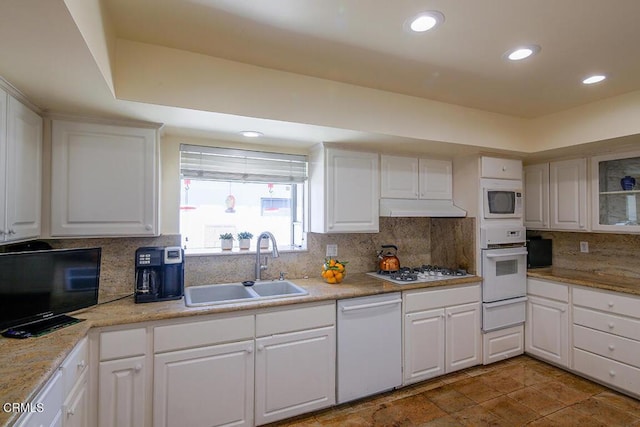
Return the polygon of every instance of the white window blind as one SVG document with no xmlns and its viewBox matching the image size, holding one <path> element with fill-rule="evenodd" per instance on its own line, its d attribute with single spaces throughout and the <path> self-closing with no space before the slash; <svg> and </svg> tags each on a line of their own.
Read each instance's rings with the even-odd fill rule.
<svg viewBox="0 0 640 427">
<path fill-rule="evenodd" d="M 194 179 L 257 182 L 301 183 L 307 179 L 307 157 L 302 155 L 295 155 L 245 150 L 200 146 L 181 144 L 180 149 L 181 167 L 181 178 Z"/>
</svg>

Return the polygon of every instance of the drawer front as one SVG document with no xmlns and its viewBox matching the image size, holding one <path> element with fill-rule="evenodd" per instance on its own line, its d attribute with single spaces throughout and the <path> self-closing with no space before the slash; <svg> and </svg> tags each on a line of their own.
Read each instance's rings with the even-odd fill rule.
<svg viewBox="0 0 640 427">
<path fill-rule="evenodd" d="M 221 343 L 249 339 L 253 339 L 254 335 L 254 315 L 225 318 L 163 326 L 154 328 L 154 352 L 157 353 L 195 347 L 207 346 Z"/>
<path fill-rule="evenodd" d="M 451 288 L 434 290 L 404 291 L 404 301 L 405 313 L 428 310 L 438 308 L 469 303 L 479 302 L 481 297 L 480 285 L 474 285 L 455 288 Z"/>
<path fill-rule="evenodd" d="M 640 317 L 640 298 L 618 294 L 610 292 L 597 291 L 575 287 L 573 290 L 573 304 L 603 311 L 608 313 L 619 314 L 637 318 Z"/>
<path fill-rule="evenodd" d="M 57 371 L 53 377 L 48 381 L 44 387 L 31 402 L 33 411 L 26 413 L 18 419 L 15 425 L 17 427 L 46 426 L 56 425 L 56 422 L 60 422 L 60 418 L 63 401 L 62 390 L 63 386 L 62 379 L 62 373 Z"/>
<path fill-rule="evenodd" d="M 61 368 L 63 379 L 64 396 L 67 396 L 80 376 L 85 372 L 88 365 L 88 339 L 85 337 L 77 344 L 69 355 L 62 364 Z"/>
<path fill-rule="evenodd" d="M 626 391 L 638 396 L 640 395 L 640 369 L 578 349 L 574 349 L 574 370 L 594 379 Z"/>
<path fill-rule="evenodd" d="M 640 341 L 640 320 L 609 314 L 580 307 L 574 307 L 573 312 L 573 323 L 616 335 Z"/>
<path fill-rule="evenodd" d="M 256 336 L 261 337 L 280 333 L 284 333 L 335 325 L 336 321 L 336 307 L 335 303 L 270 312 L 256 315 Z"/>
<path fill-rule="evenodd" d="M 565 302 L 569 302 L 569 288 L 567 285 L 530 278 L 527 281 L 527 295 L 533 295 Z"/>
<path fill-rule="evenodd" d="M 640 342 L 583 327 L 578 325 L 573 325 L 573 335 L 574 347 L 582 349 L 608 358 L 640 368 L 640 359 L 638 356 L 640 353 Z"/>
<path fill-rule="evenodd" d="M 146 353 L 146 347 L 147 343 L 146 336 L 146 328 L 138 328 L 136 329 L 121 330 L 104 332 L 100 333 L 100 360 L 106 360 L 143 355 Z"/>
<path fill-rule="evenodd" d="M 482 331 L 487 332 L 524 323 L 526 316 L 526 297 L 509 300 L 506 302 L 502 301 L 493 303 L 482 303 L 483 308 Z"/>
</svg>

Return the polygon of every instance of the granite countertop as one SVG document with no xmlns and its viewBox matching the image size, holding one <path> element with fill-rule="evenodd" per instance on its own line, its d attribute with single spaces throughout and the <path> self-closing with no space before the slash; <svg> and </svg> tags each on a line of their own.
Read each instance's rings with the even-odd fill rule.
<svg viewBox="0 0 640 427">
<path fill-rule="evenodd" d="M 633 278 L 629 277 L 605 275 L 598 273 L 555 268 L 542 268 L 538 269 L 532 269 L 528 270 L 528 277 L 551 280 L 564 283 L 589 287 L 606 290 L 636 295 L 640 296 L 640 278 Z"/>
<path fill-rule="evenodd" d="M 265 308 L 372 295 L 405 290 L 459 285 L 480 282 L 481 278 L 476 276 L 426 283 L 410 283 L 398 285 L 361 273 L 349 275 L 342 284 L 329 285 L 317 278 L 289 280 L 308 290 L 308 295 L 294 297 L 197 307 L 186 307 L 183 299 L 179 300 L 141 304 L 135 304 L 132 296 L 107 303 L 73 314 L 84 321 L 42 336 L 19 340 L 0 337 L 0 404 L 29 402 L 52 375 L 79 340 L 86 336 L 90 328 L 110 326 L 195 316 Z M 7 425 L 16 420 L 18 414 L 7 413 L 0 409 L 0 425 Z"/>
</svg>

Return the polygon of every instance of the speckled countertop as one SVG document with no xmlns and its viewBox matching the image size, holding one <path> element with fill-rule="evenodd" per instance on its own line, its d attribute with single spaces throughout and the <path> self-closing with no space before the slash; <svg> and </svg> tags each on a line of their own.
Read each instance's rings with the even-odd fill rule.
<svg viewBox="0 0 640 427">
<path fill-rule="evenodd" d="M 539 269 L 532 269 L 528 270 L 528 277 L 551 280 L 558 282 L 595 288 L 631 294 L 640 296 L 640 279 L 627 277 L 606 275 L 590 272 L 565 269 L 551 268 L 541 268 Z"/>
<path fill-rule="evenodd" d="M 132 296 L 104 304 L 72 315 L 84 321 L 43 336 L 19 340 L 0 337 L 0 403 L 29 402 L 52 375 L 79 340 L 86 336 L 90 328 L 162 320 L 167 319 L 283 306 L 302 303 L 358 297 L 413 289 L 460 285 L 482 281 L 480 277 L 475 276 L 430 283 L 412 283 L 398 285 L 364 274 L 352 274 L 347 277 L 343 283 L 335 285 L 329 285 L 318 279 L 292 279 L 291 281 L 303 287 L 308 291 L 308 295 L 296 297 L 199 307 L 186 307 L 183 300 L 179 300 L 144 304 L 135 304 Z M 10 425 L 18 416 L 4 411 L 0 407 L 0 425 Z"/>
</svg>

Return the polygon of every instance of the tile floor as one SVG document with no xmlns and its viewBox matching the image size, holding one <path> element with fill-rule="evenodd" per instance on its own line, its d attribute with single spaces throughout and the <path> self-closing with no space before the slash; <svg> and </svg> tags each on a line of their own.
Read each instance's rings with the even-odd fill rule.
<svg viewBox="0 0 640 427">
<path fill-rule="evenodd" d="M 509 360 L 486 366 L 480 366 L 400 389 L 271 425 L 284 427 L 323 426 L 355 427 L 390 426 L 576 426 L 584 427 L 597 426 L 640 426 L 640 401 L 631 398 L 527 356 L 520 356 Z"/>
</svg>

